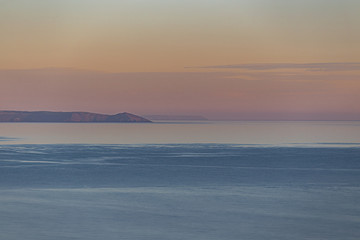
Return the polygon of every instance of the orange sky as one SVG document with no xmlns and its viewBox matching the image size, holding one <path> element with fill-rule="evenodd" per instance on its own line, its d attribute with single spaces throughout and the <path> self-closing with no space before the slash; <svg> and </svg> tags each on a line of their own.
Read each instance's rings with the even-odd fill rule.
<svg viewBox="0 0 360 240">
<path fill-rule="evenodd" d="M 0 50 L 0 109 L 35 110 L 92 111 L 110 113 L 125 111 L 141 114 L 201 114 L 211 118 L 258 119 L 288 118 L 295 119 L 360 119 L 360 111 L 356 103 L 360 101 L 360 61 L 360 30 L 359 0 L 311 0 L 296 1 L 274 0 L 245 0 L 241 1 L 221 0 L 130 0 L 119 1 L 111 0 L 76 0 L 50 1 L 0 0 L 0 29 L 1 33 Z"/>
</svg>

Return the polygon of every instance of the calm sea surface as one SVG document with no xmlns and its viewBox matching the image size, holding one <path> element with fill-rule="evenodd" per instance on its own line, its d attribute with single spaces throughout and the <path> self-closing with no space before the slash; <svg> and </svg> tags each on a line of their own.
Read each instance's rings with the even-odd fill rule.
<svg viewBox="0 0 360 240">
<path fill-rule="evenodd" d="M 71 240 L 119 239 L 150 240 L 188 239 L 205 240 L 301 240 L 305 239 L 328 240 L 360 240 L 360 121 L 347 122 L 166 122 L 125 124 L 19 123 L 0 123 L 0 239 L 13 240 Z"/>
<path fill-rule="evenodd" d="M 343 121 L 335 122 L 308 121 L 304 122 L 289 121 L 245 122 L 210 122 L 166 122 L 144 123 L 115 123 L 111 124 L 97 123 L 0 123 L 0 136 L 3 144 L 115 144 L 158 144 L 181 143 L 250 144 L 264 144 L 277 145 L 298 144 L 341 143 L 339 144 L 350 143 L 359 146 L 360 142 L 360 121 L 351 121 L 347 122 Z"/>
</svg>

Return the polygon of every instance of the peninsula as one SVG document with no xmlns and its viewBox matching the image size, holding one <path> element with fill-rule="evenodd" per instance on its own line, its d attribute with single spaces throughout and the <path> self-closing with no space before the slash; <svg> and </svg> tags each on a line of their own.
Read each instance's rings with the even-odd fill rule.
<svg viewBox="0 0 360 240">
<path fill-rule="evenodd" d="M 125 112 L 113 115 L 100 114 L 96 113 L 84 112 L 63 112 L 41 111 L 0 111 L 0 122 L 152 122 L 145 118 L 129 113 Z"/>
</svg>

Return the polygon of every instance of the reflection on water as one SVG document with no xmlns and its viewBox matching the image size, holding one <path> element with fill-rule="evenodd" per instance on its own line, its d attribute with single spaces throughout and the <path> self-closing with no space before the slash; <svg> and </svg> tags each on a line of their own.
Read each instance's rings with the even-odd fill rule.
<svg viewBox="0 0 360 240">
<path fill-rule="evenodd" d="M 336 240 L 360 240 L 360 210 L 359 206 L 360 190 L 360 148 L 332 148 L 246 147 L 218 144 L 133 145 L 61 145 L 30 145 L 0 145 L 0 239 L 53 240 L 63 239 L 92 240 L 104 239 L 151 240 L 187 239 L 208 240 L 289 240 L 317 239 Z"/>
<path fill-rule="evenodd" d="M 359 206 L 360 190 L 360 122 L 222 122 L 190 123 L 168 122 L 141 124 L 0 123 L 0 239 L 53 240 L 63 239 L 94 240 L 102 239 L 111 240 L 123 239 L 144 240 L 192 239 L 203 240 L 299 240 L 308 239 L 337 240 L 360 240 L 360 210 Z"/>
<path fill-rule="evenodd" d="M 145 123 L 27 123 L 0 123 L 0 137 L 1 144 L 44 144 L 48 143 L 52 144 L 65 143 L 110 144 L 155 144 L 178 143 L 216 143 L 239 144 L 271 144 L 275 145 L 298 144 L 306 144 L 319 143 L 330 144 L 340 143 L 336 145 L 352 143 L 354 145 L 359 145 L 360 141 L 360 121 L 354 121 L 325 122 L 315 121 L 287 121 L 245 122 L 167 122 Z"/>
</svg>

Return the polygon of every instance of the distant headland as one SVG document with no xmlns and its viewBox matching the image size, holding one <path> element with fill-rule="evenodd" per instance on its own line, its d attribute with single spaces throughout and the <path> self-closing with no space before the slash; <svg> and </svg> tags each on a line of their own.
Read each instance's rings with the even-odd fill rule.
<svg viewBox="0 0 360 240">
<path fill-rule="evenodd" d="M 0 122 L 152 122 L 145 118 L 129 113 L 125 112 L 113 115 L 100 114 L 96 113 L 84 112 L 64 112 L 42 111 L 0 111 Z"/>
</svg>

